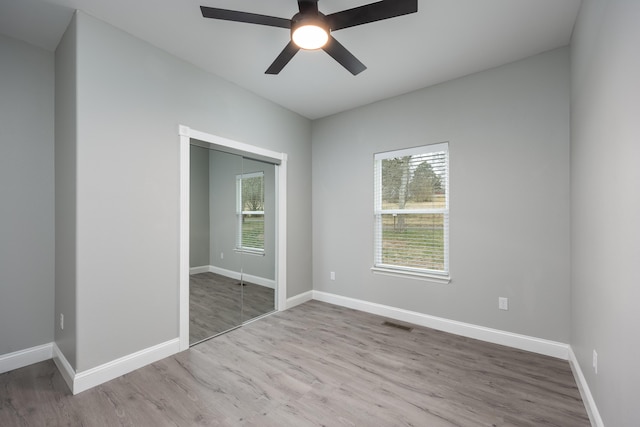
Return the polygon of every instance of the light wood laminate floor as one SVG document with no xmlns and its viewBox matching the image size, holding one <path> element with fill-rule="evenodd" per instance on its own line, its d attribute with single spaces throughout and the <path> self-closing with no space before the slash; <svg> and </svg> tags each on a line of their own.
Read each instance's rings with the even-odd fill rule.
<svg viewBox="0 0 640 427">
<path fill-rule="evenodd" d="M 384 318 L 315 301 L 269 316 L 75 396 L 71 396 L 51 360 L 0 375 L 0 426 L 196 426 L 503 426 L 590 426 L 568 362 L 420 327 L 407 331 L 383 325 Z"/>
<path fill-rule="evenodd" d="M 230 278 L 209 272 L 190 275 L 190 317 L 189 339 L 190 345 L 240 325 L 246 321 L 273 311 L 275 307 L 274 289 L 247 282 L 241 287 L 238 280 Z"/>
</svg>

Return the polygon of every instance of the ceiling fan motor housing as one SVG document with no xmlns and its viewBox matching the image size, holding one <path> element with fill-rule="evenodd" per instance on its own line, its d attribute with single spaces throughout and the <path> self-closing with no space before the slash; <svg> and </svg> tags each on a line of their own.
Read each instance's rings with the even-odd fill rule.
<svg viewBox="0 0 640 427">
<path fill-rule="evenodd" d="M 310 48 L 299 44 L 295 35 L 296 32 L 303 27 L 310 27 L 312 31 L 326 34 L 327 38 L 330 32 L 330 26 L 328 21 L 324 15 L 318 12 L 319 13 L 299 12 L 291 20 L 291 39 L 295 41 L 303 49 L 320 49 L 324 44 Z M 325 42 L 326 44 L 326 37 Z"/>
</svg>

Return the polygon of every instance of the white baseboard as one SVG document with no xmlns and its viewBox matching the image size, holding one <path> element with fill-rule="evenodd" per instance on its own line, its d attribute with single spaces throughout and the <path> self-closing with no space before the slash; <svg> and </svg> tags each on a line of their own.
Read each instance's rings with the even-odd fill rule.
<svg viewBox="0 0 640 427">
<path fill-rule="evenodd" d="M 74 395 L 116 378 L 130 372 L 179 352 L 179 339 L 177 338 L 142 350 L 85 371 L 77 372 L 73 369 L 57 346 L 58 345 L 54 345 L 54 361 L 70 389 Z"/>
<path fill-rule="evenodd" d="M 118 377 L 152 363 L 172 355 L 179 352 L 179 339 L 177 338 L 142 350 L 112 361 L 91 369 L 77 373 L 74 378 L 73 394 L 77 394 L 83 391 Z"/>
<path fill-rule="evenodd" d="M 480 326 L 433 316 L 407 310 L 319 291 L 313 291 L 313 299 L 358 310 L 410 323 L 480 340 L 563 359 L 568 361 L 568 344 L 528 336 Z"/>
<path fill-rule="evenodd" d="M 258 276 L 251 275 L 246 273 L 242 273 L 218 267 L 210 265 L 208 268 L 208 272 L 219 274 L 239 281 L 241 277 L 247 282 L 274 289 L 276 288 L 275 280 L 263 278 Z"/>
<path fill-rule="evenodd" d="M 243 279 L 248 282 L 272 289 L 276 289 L 276 285 L 275 280 L 269 279 L 264 278 L 243 273 Z"/>
<path fill-rule="evenodd" d="M 287 299 L 286 301 L 286 305 L 285 309 L 288 309 L 304 303 L 313 299 L 313 291 L 309 291 L 302 293 Z"/>
<path fill-rule="evenodd" d="M 208 265 L 203 266 L 191 267 L 190 266 L 189 273 L 190 275 L 204 273 L 209 272 L 210 270 Z"/>
<path fill-rule="evenodd" d="M 593 427 L 604 427 L 604 424 L 598 410 L 594 399 L 591 393 L 579 363 L 572 348 L 569 346 L 569 362 L 575 378 L 579 390 L 592 426 Z"/>
<path fill-rule="evenodd" d="M 47 360 L 52 358 L 53 350 L 53 343 L 49 343 L 10 353 L 4 355 L 0 355 L 0 374 L 36 363 Z"/>
<path fill-rule="evenodd" d="M 69 389 L 73 392 L 73 384 L 75 375 L 75 371 L 64 355 L 55 342 L 53 344 L 53 359 L 55 364 L 63 378 Z"/>
</svg>

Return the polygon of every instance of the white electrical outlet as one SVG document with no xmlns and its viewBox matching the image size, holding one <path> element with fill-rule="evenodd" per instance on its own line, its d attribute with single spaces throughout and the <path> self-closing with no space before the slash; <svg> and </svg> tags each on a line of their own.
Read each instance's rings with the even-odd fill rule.
<svg viewBox="0 0 640 427">
<path fill-rule="evenodd" d="M 224 254 L 222 251 L 220 254 L 220 259 L 224 259 Z"/>
<path fill-rule="evenodd" d="M 598 371 L 598 356 L 596 351 L 594 348 L 593 353 L 593 358 L 592 363 L 594 370 L 597 375 Z"/>
<path fill-rule="evenodd" d="M 335 272 L 331 271 L 333 272 L 330 272 L 330 280 L 334 281 L 336 280 L 335 277 Z"/>
<path fill-rule="evenodd" d="M 60 313 L 60 329 L 63 330 L 64 328 L 64 314 Z"/>
<path fill-rule="evenodd" d="M 508 310 L 508 298 L 504 297 L 499 297 L 499 309 L 504 310 Z"/>
</svg>

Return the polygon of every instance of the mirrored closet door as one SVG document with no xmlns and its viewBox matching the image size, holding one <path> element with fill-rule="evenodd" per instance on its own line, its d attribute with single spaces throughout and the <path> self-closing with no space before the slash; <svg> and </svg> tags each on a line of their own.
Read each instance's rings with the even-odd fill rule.
<svg viewBox="0 0 640 427">
<path fill-rule="evenodd" d="M 237 327 L 248 321 L 275 310 L 275 211 L 275 165 L 213 148 L 208 144 L 192 140 L 190 151 L 190 306 L 189 341 L 192 345 Z"/>
</svg>

